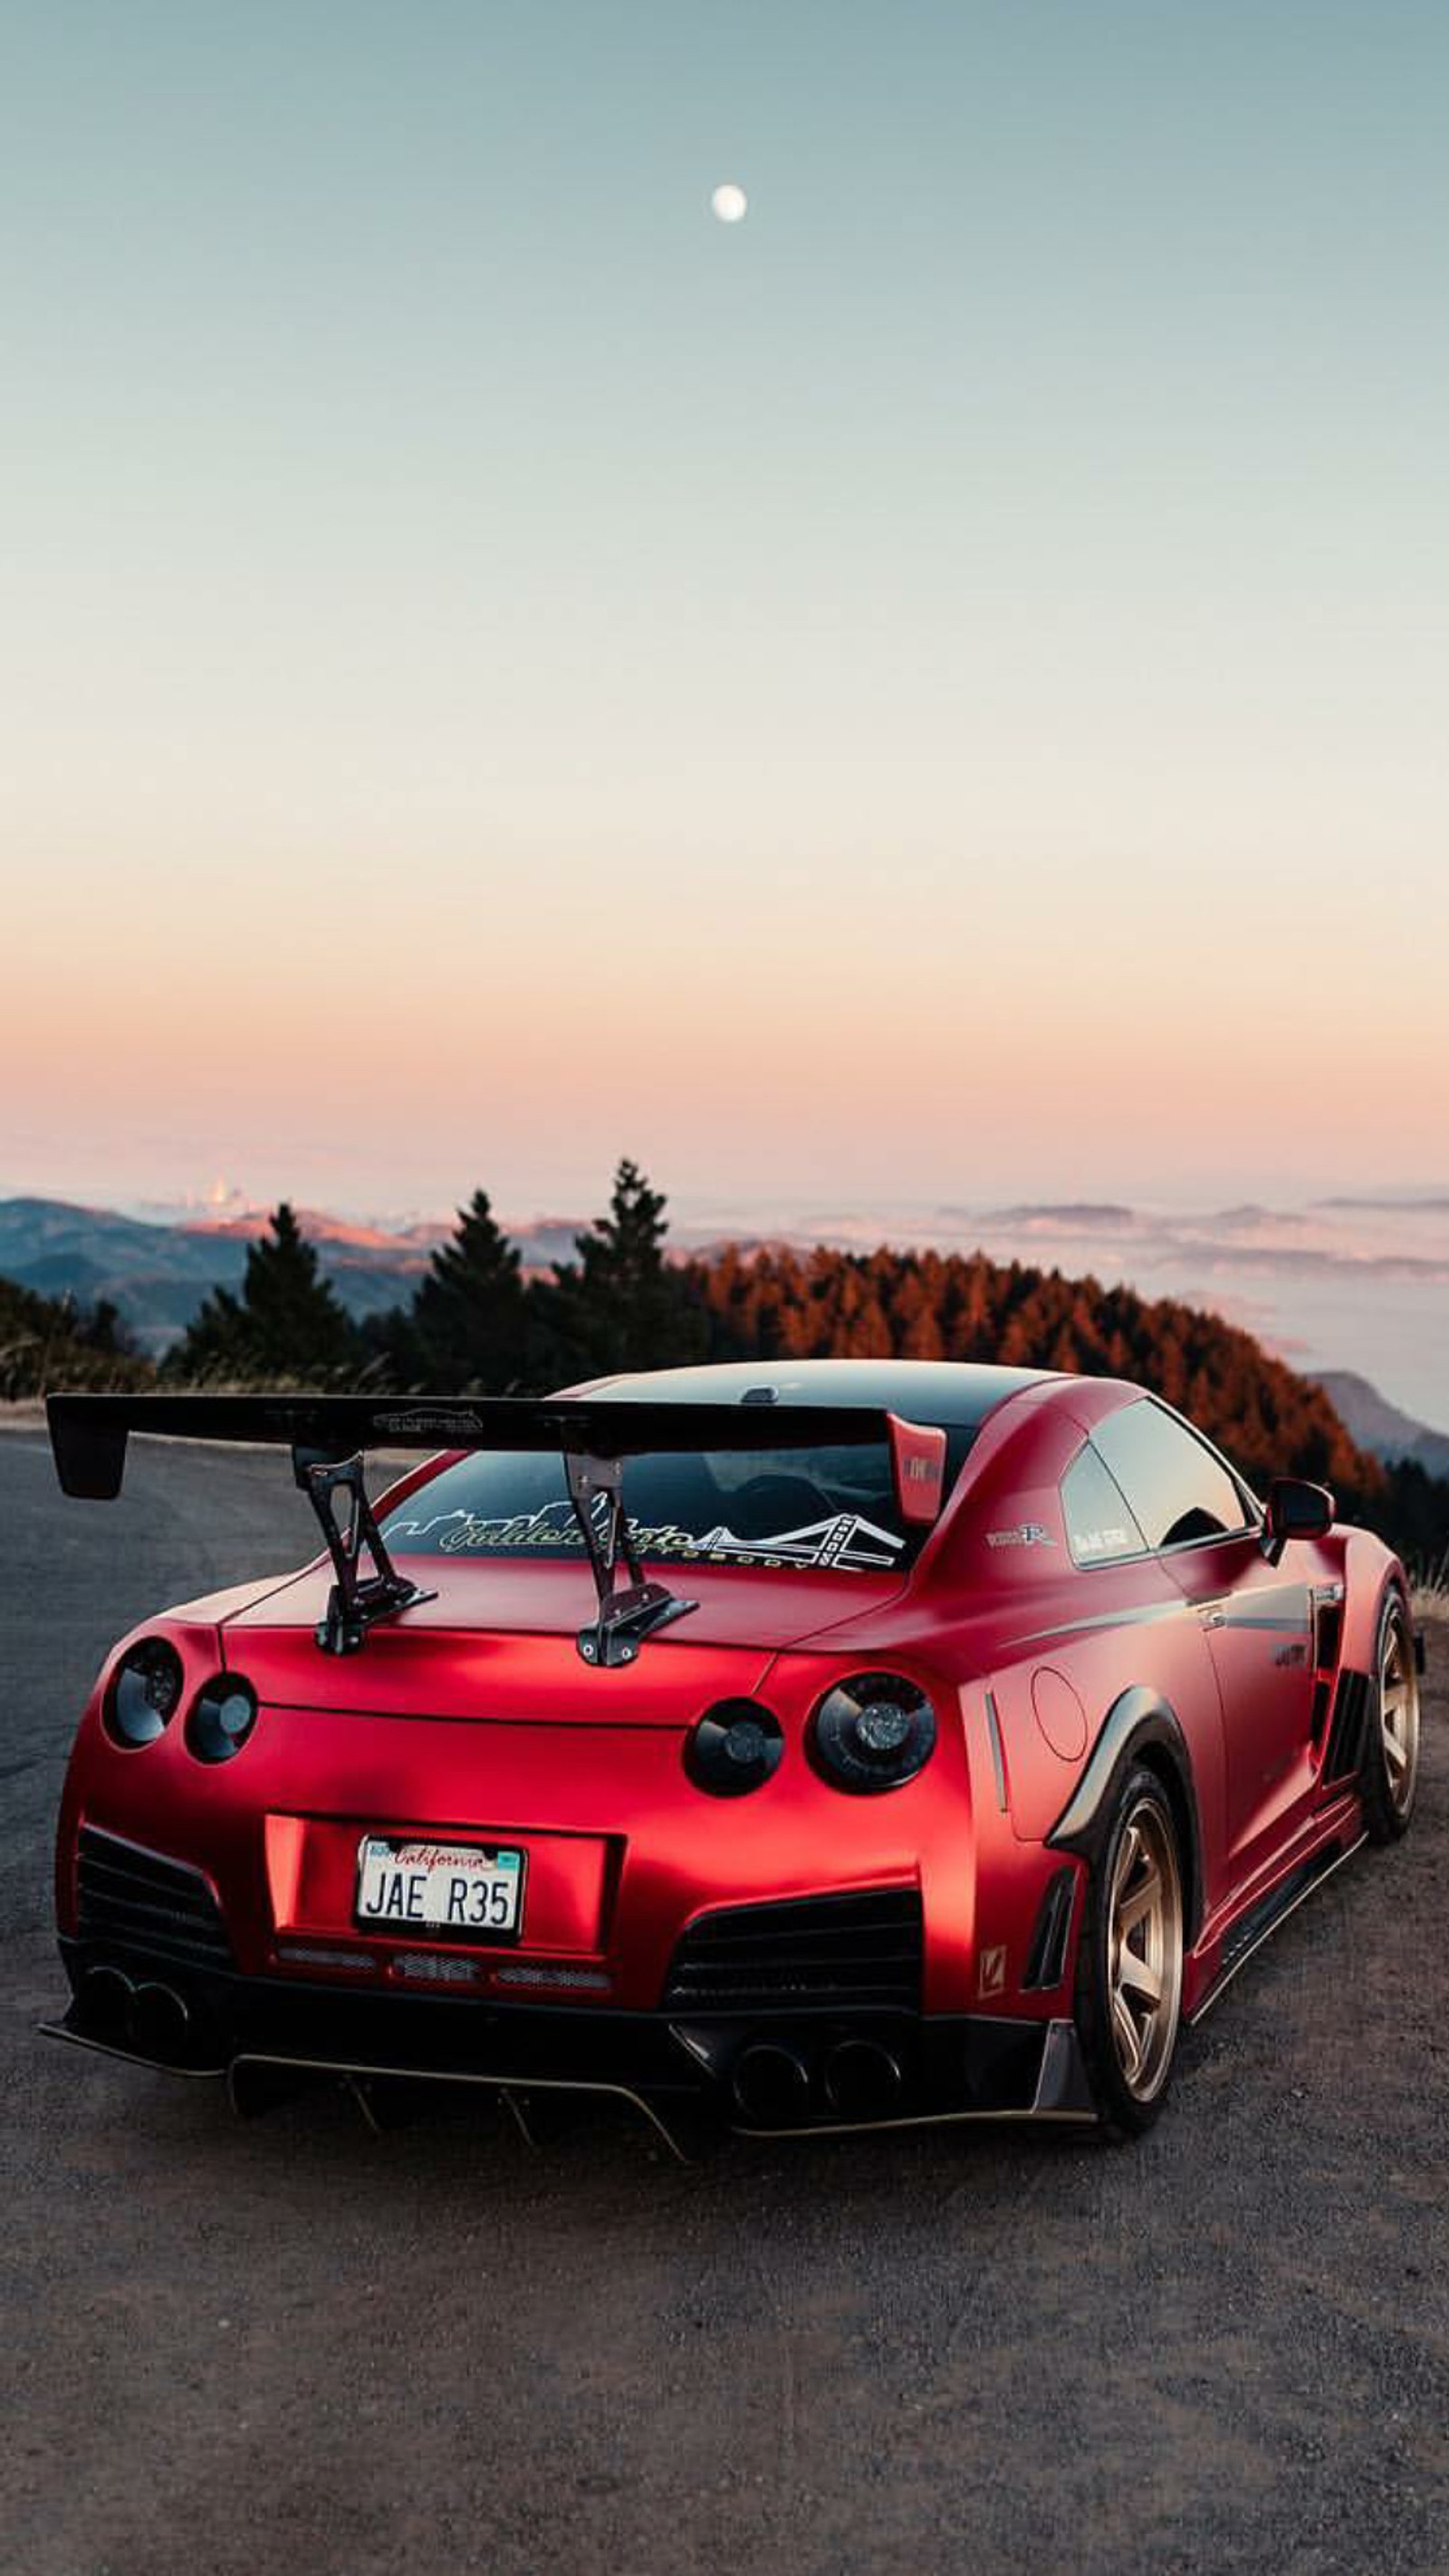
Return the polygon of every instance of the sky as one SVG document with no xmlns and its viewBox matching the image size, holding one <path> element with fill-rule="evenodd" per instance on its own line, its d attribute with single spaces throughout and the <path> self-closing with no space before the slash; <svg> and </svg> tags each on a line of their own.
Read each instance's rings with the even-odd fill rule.
<svg viewBox="0 0 1449 2576">
<path fill-rule="evenodd" d="M 0 0 L 0 1084 L 0 1187 L 116 1201 L 203 1191 L 219 1171 L 252 1196 L 397 1212 L 449 1205 L 479 1182 L 509 1209 L 591 1205 L 626 1150 L 687 1204 L 913 1201 L 1431 1189 L 1448 1183 L 1449 195 L 1449 14 L 1438 1 L 1116 0 L 248 0 Z M 716 223 L 709 193 L 727 179 L 748 190 L 746 221 Z"/>
</svg>

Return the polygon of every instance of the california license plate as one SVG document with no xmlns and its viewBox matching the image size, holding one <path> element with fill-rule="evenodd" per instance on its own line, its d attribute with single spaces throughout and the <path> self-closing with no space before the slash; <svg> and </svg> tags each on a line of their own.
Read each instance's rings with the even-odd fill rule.
<svg viewBox="0 0 1449 2576">
<path fill-rule="evenodd" d="M 481 1942 L 517 1941 L 522 1928 L 525 1854 L 517 1848 L 464 1844 L 460 1845 L 368 1835 L 360 1843 L 356 1914 L 359 1925 L 405 1933 L 411 1930 L 448 1934 Z"/>
</svg>

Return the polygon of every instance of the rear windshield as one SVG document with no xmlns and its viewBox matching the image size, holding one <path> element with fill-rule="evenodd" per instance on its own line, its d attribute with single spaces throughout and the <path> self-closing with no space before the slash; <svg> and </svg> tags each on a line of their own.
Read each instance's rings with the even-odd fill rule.
<svg viewBox="0 0 1449 2576">
<path fill-rule="evenodd" d="M 642 1558 L 662 1562 L 870 1574 L 903 1570 L 912 1563 L 929 1531 L 903 1523 L 894 1498 L 888 1445 L 874 1440 L 843 1447 L 630 1456 L 623 1463 L 623 1495 L 635 1545 Z M 490 1558 L 582 1558 L 583 1536 L 568 1497 L 561 1456 L 549 1453 L 479 1452 L 446 1469 L 390 1513 L 382 1526 L 388 1546 L 397 1553 Z M 961 1428 L 948 1432 L 947 1491 L 954 1481 L 974 1434 Z"/>
</svg>

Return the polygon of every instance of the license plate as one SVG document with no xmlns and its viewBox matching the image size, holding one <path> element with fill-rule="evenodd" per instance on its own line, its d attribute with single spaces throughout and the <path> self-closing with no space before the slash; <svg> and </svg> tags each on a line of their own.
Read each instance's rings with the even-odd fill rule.
<svg viewBox="0 0 1449 2576">
<path fill-rule="evenodd" d="M 413 1930 L 447 1934 L 481 1943 L 517 1941 L 522 1927 L 525 1856 L 520 1849 L 495 1846 L 459 1845 L 368 1835 L 360 1843 L 356 1912 L 359 1925 L 404 1933 Z"/>
</svg>

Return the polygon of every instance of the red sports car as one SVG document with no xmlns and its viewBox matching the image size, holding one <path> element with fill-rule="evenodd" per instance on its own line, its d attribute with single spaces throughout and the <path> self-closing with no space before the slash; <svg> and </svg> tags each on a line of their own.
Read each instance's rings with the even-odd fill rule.
<svg viewBox="0 0 1449 2576">
<path fill-rule="evenodd" d="M 831 1361 L 665 1370 L 538 1401 L 54 1396 L 48 1411 L 61 1481 L 71 1494 L 115 1494 L 130 1430 L 287 1444 L 327 1542 L 312 1566 L 159 1614 L 113 1650 L 82 1718 L 60 1815 L 57 1907 L 72 1996 L 62 2035 L 155 2065 L 226 2078 L 242 2106 L 314 2076 L 348 2080 L 373 2107 L 415 2079 L 491 2087 L 524 2121 L 554 2090 L 625 2096 L 676 2142 L 711 2118 L 754 2133 L 997 2118 L 1083 2121 L 1139 2133 L 1162 2108 L 1182 2022 L 1200 2017 L 1266 1934 L 1358 1844 L 1402 1836 L 1415 1799 L 1420 1665 L 1402 1566 L 1371 1534 L 1337 1524 L 1325 1489 L 1280 1479 L 1262 1504 L 1223 1457 L 1179 1415 L 1126 1383 L 988 1366 Z M 362 1481 L 367 1449 L 440 1447 L 371 1508 Z"/>
</svg>

